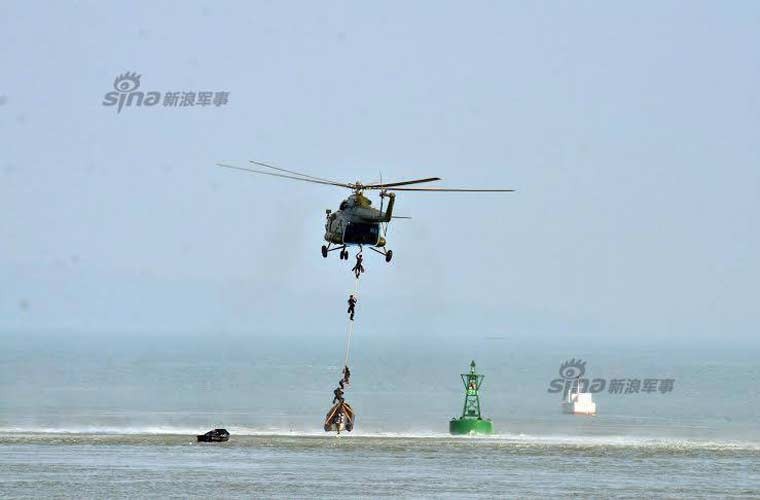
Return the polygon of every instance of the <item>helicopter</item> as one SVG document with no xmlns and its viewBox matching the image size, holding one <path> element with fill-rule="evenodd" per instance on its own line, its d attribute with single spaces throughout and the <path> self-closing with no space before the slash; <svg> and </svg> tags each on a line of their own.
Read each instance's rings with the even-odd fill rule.
<svg viewBox="0 0 760 500">
<path fill-rule="evenodd" d="M 284 169 L 264 162 L 249 160 L 250 164 L 270 170 L 229 165 L 224 163 L 216 163 L 221 167 L 318 184 L 342 187 L 351 190 L 352 194 L 340 203 L 338 210 L 333 211 L 327 208 L 324 239 L 328 244 L 321 247 L 322 256 L 326 258 L 329 252 L 340 250 L 339 258 L 347 261 L 349 257 L 348 246 L 359 246 L 359 254 L 365 246 L 384 256 L 386 262 L 390 262 L 394 252 L 386 247 L 387 242 L 386 238 L 389 223 L 394 219 L 409 219 L 411 218 L 393 215 L 396 193 L 404 191 L 417 192 L 513 192 L 513 189 L 480 189 L 407 186 L 418 184 L 440 181 L 440 177 L 432 177 L 386 183 L 381 182 L 364 184 L 359 181 L 351 183 L 345 183 Z M 380 209 L 374 208 L 370 199 L 364 195 L 364 191 L 379 191 L 380 201 Z M 384 209 L 384 198 L 388 198 L 388 207 Z"/>
</svg>

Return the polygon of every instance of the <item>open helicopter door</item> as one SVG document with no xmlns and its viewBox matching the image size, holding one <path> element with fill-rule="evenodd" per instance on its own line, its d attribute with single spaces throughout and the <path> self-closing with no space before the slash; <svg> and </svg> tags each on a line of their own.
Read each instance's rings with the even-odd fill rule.
<svg viewBox="0 0 760 500">
<path fill-rule="evenodd" d="M 376 246 L 380 241 L 380 224 L 376 222 L 348 222 L 345 226 L 343 236 L 343 242 L 347 244 L 367 245 Z"/>
</svg>

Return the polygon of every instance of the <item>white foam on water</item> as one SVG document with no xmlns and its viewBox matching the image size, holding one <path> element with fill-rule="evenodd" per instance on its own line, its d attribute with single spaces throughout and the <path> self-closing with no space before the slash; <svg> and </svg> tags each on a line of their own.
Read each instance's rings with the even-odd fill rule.
<svg viewBox="0 0 760 500">
<path fill-rule="evenodd" d="M 196 434 L 208 431 L 208 429 L 201 432 L 199 428 L 189 428 L 166 426 L 128 426 L 124 427 L 102 426 L 84 426 L 62 427 L 28 427 L 21 426 L 17 427 L 4 427 L 0 428 L 0 434 L 54 434 L 109 435 L 175 435 Z"/>
<path fill-rule="evenodd" d="M 523 446 L 590 447 L 618 447 L 676 449 L 755 450 L 760 451 L 760 442 L 728 440 L 706 440 L 671 438 L 657 438 L 641 436 L 597 435 L 593 436 L 575 435 L 546 435 L 503 433 L 488 435 L 470 435 L 454 436 L 447 433 L 427 431 L 391 432 L 377 432 L 362 430 L 357 432 L 342 433 L 341 437 L 356 439 L 393 439 L 438 440 L 450 442 L 469 441 L 511 444 Z M 0 427 L 0 435 L 17 435 L 21 434 L 40 435 L 110 435 L 117 436 L 121 435 L 134 436 L 191 435 L 201 434 L 209 430 L 195 427 L 155 426 L 122 426 L 26 427 Z M 257 428 L 231 426 L 227 428 L 233 436 L 312 438 L 330 438 L 336 436 L 320 429 L 306 430 L 296 430 L 273 427 Z"/>
</svg>

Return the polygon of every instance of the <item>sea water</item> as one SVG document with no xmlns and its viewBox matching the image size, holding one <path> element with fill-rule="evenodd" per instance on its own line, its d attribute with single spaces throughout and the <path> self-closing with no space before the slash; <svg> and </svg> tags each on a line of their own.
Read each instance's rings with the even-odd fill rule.
<svg viewBox="0 0 760 500">
<path fill-rule="evenodd" d="M 202 496 L 365 497 L 386 495 L 463 497 L 476 496 L 548 497 L 553 495 L 692 498 L 702 496 L 760 497 L 760 370 L 757 350 L 686 346 L 652 347 L 589 343 L 579 348 L 560 342 L 470 336 L 440 341 L 433 336 L 354 339 L 350 362 L 353 375 L 345 396 L 357 412 L 356 430 L 337 437 L 320 429 L 341 371 L 344 353 L 339 337 L 329 343 L 316 336 L 122 335 L 113 332 L 85 335 L 59 332 L 54 334 L 7 334 L 0 358 L 0 497 L 179 497 Z M 596 394 L 597 417 L 578 417 L 561 414 L 559 394 L 547 392 L 562 362 L 573 358 L 586 360 L 586 377 L 674 379 L 673 391 L 662 393 Z M 466 371 L 472 358 L 485 376 L 481 395 L 483 415 L 494 420 L 495 434 L 487 437 L 452 437 L 447 434 L 449 418 L 461 415 L 464 389 L 458 374 Z M 221 426 L 233 433 L 228 444 L 198 444 L 193 435 Z"/>
</svg>

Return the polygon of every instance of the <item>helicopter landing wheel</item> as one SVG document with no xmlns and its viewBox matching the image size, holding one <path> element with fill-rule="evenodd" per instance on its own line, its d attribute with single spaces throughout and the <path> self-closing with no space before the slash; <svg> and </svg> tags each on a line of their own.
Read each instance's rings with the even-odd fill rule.
<svg viewBox="0 0 760 500">
<path fill-rule="evenodd" d="M 392 250 L 387 250 L 385 254 L 385 260 L 386 262 L 390 262 L 392 258 L 393 254 Z"/>
<path fill-rule="evenodd" d="M 326 246 L 324 244 L 321 248 L 321 252 L 324 259 L 325 258 L 327 257 L 328 250 Z"/>
<path fill-rule="evenodd" d="M 348 250 L 344 250 L 343 253 L 343 258 L 344 260 L 348 260 L 349 258 L 349 254 Z"/>
</svg>

